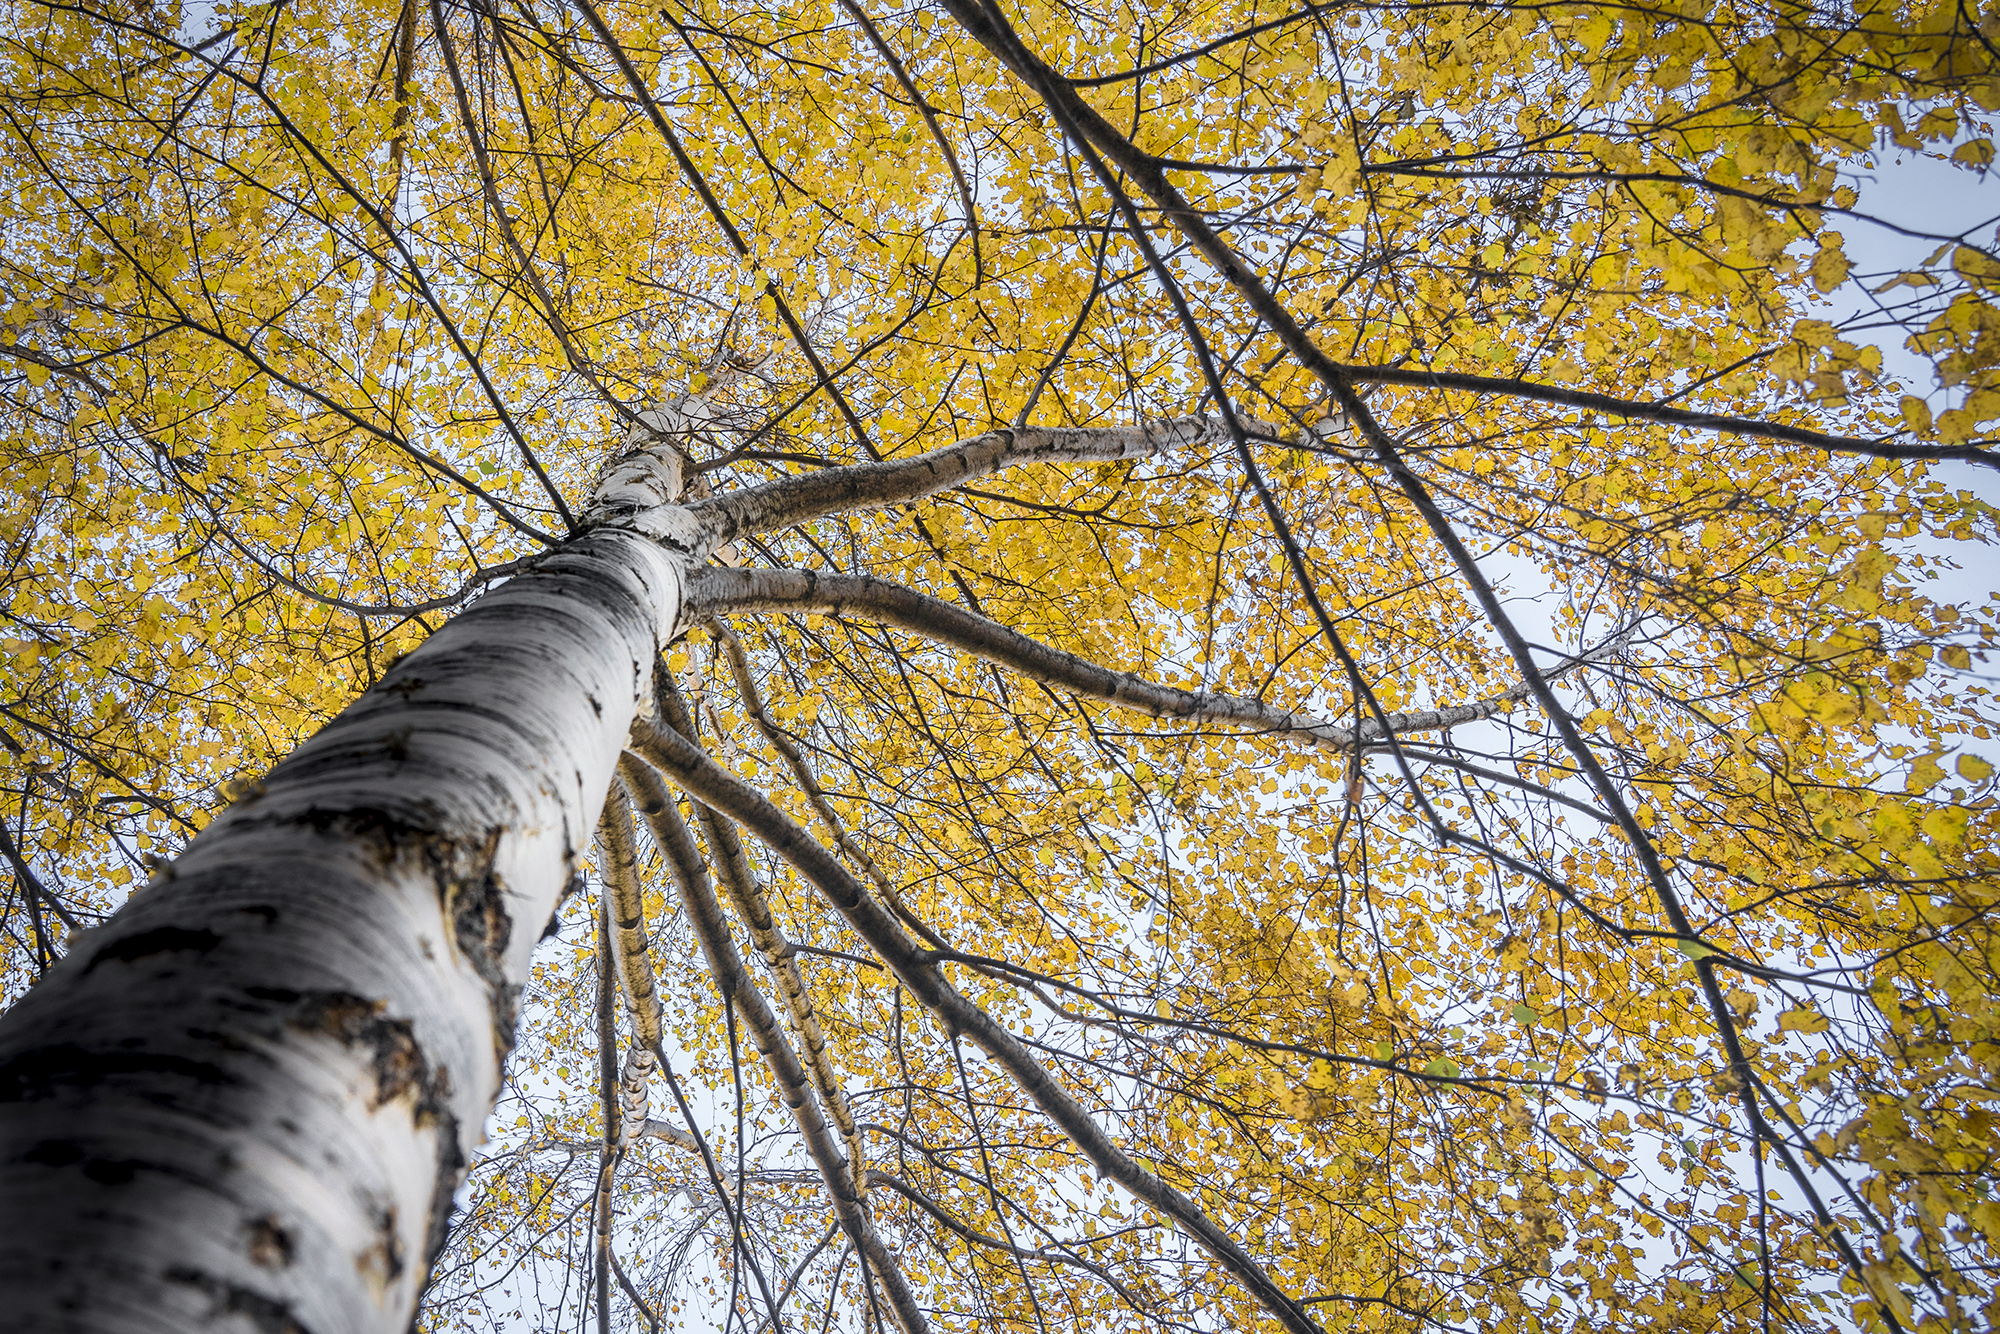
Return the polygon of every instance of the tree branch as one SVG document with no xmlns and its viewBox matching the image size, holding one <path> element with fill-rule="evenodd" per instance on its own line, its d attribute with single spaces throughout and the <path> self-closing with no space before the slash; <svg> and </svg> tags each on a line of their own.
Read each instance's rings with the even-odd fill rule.
<svg viewBox="0 0 2000 1334">
<path fill-rule="evenodd" d="M 1195 1202 L 1134 1161 L 1011 1032 L 958 992 L 931 958 L 837 858 L 761 794 L 724 769 L 680 733 L 638 717 L 633 724 L 633 747 L 695 797 L 743 824 L 816 886 L 875 950 L 914 997 L 940 1017 L 950 1029 L 967 1035 L 989 1054 L 1103 1174 L 1179 1226 L 1230 1271 L 1255 1300 L 1295 1334 L 1323 1334 L 1311 1315 L 1224 1229 Z"/>
<path fill-rule="evenodd" d="M 1510 377 L 1497 377 L 1405 367 L 1341 365 L 1338 371 L 1352 383 L 1388 385 L 1501 395 L 1580 409 L 1611 416 L 1809 446 L 1831 452 L 1852 453 L 1883 458 L 1969 462 L 2000 469 L 2000 454 L 1971 444 L 1949 445 L 1898 444 L 1891 441 L 1838 436 L 1784 424 L 1678 408 L 1662 403 L 1649 403 Z"/>
<path fill-rule="evenodd" d="M 631 419 L 635 413 L 603 384 L 575 342 L 574 336 L 518 235 L 498 189 L 498 182 L 484 139 L 479 130 L 439 0 L 430 0 L 430 14 L 460 121 L 473 156 L 484 199 L 494 215 L 499 230 L 520 271 L 541 304 L 536 307 L 570 364 L 621 417 Z M 394 142 L 399 154 L 403 138 L 399 135 Z M 406 113 L 399 107 L 399 119 Z"/>
<path fill-rule="evenodd" d="M 718 625 L 718 635 L 728 656 L 733 675 L 750 717 L 773 747 L 784 757 L 802 791 L 838 846 L 864 872 L 903 921 L 935 947 L 944 942 L 904 905 L 896 888 L 875 860 L 849 835 L 796 742 L 771 720 L 750 670 L 750 664 L 739 638 L 725 626 Z M 881 967 L 875 960 L 857 960 L 871 967 Z"/>
<path fill-rule="evenodd" d="M 621 761 L 621 774 L 633 790 L 671 872 L 718 991 L 746 1024 L 824 1181 L 837 1218 L 881 1280 L 903 1334 L 926 1334 L 928 1323 L 894 1256 L 882 1241 L 855 1181 L 855 1174 L 829 1130 L 803 1066 L 770 1007 L 745 968 L 691 834 L 671 796 L 655 773 L 629 754 Z"/>
<path fill-rule="evenodd" d="M 657 1063 L 652 1050 L 662 1042 L 661 1005 L 649 952 L 637 858 L 637 842 L 631 805 L 624 790 L 614 783 L 605 805 L 598 829 L 598 864 L 603 884 L 613 972 L 625 1000 L 635 1038 L 620 1077 L 617 1139 L 621 1149 L 647 1124 L 649 1111 L 648 1083 Z"/>
<path fill-rule="evenodd" d="M 821 574 L 812 571 L 705 567 L 690 573 L 684 603 L 689 621 L 724 612 L 760 611 L 837 616 L 850 613 L 899 628 L 1010 668 L 1027 677 L 1150 716 L 1199 724 L 1228 723 L 1269 735 L 1296 738 L 1327 749 L 1344 750 L 1408 732 L 1439 730 L 1496 716 L 1528 698 L 1532 688 L 1526 681 L 1483 700 L 1438 709 L 1387 714 L 1384 721 L 1369 717 L 1351 729 L 1249 697 L 1165 686 L 1134 673 L 1117 671 L 1043 643 L 981 615 L 873 576 Z M 1622 634 L 1543 673 L 1552 679 L 1613 654 L 1624 645 Z"/>
<path fill-rule="evenodd" d="M 23 891 L 24 897 L 31 905 L 38 899 L 50 908 L 72 933 L 81 929 L 77 920 L 32 871 L 6 828 L 4 821 L 0 821 L 0 856 L 7 861 Z"/>
<path fill-rule="evenodd" d="M 730 822 L 698 802 L 694 811 L 730 899 L 779 984 L 790 1024 L 806 1050 L 805 1068 L 827 1112 L 844 1139 L 856 1191 L 865 1194 L 865 1152 L 844 1088 L 832 1068 L 824 1032 L 790 945 L 773 917 L 764 888 Z M 668 722 L 687 736 L 694 732 L 684 702 L 663 667 L 657 669 L 656 686 Z"/>
<path fill-rule="evenodd" d="M 696 502 L 689 508 L 717 544 L 856 509 L 908 503 L 1005 468 L 1036 462 L 1109 462 L 1152 457 L 1195 444 L 1228 438 L 1220 420 L 1196 417 L 1122 427 L 1074 428 L 1034 427 L 995 430 L 912 458 L 843 467 L 751 487 Z"/>
<path fill-rule="evenodd" d="M 600 1099 L 604 1120 L 597 1183 L 593 1198 L 594 1227 L 593 1266 L 597 1334 L 609 1334 L 609 1266 L 613 1177 L 621 1151 L 621 1143 L 613 992 L 618 988 L 611 940 L 610 905 L 607 899 L 597 912 L 597 932 L 599 993 L 597 1011 Z"/>
</svg>

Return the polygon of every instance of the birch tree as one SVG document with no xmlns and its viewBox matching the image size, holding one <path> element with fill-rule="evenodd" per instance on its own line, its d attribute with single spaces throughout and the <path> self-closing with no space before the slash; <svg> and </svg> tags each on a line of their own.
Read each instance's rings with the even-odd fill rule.
<svg viewBox="0 0 2000 1334">
<path fill-rule="evenodd" d="M 1897 222 L 1869 174 L 1896 153 L 1983 181 L 2000 87 L 1994 20 L 1960 7 L 1103 6 L 787 1 L 757 9 L 309 0 L 204 8 L 17 0 L 3 56 L 6 661 L 0 687 L 7 1000 L 0 1026 L 0 1283 L 27 1328 L 349 1331 L 535 1325 L 1052 1329 L 1981 1328 L 1995 1323 L 1995 893 L 1990 604 L 1962 574 L 1992 540 L 2000 236 Z"/>
</svg>

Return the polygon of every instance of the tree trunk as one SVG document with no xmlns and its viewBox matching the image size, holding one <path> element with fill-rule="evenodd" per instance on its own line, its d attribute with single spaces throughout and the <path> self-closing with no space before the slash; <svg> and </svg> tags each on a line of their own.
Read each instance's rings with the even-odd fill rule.
<svg viewBox="0 0 2000 1334">
<path fill-rule="evenodd" d="M 595 525 L 448 623 L 216 821 L 105 926 L 78 936 L 68 957 L 0 1022 L 0 1211 L 10 1235 L 0 1260 L 9 1324 L 40 1330 L 384 1331 L 406 1327 L 514 1039 L 515 1004 L 535 941 L 587 849 L 640 693 L 677 614 L 690 545 L 657 539 L 696 531 L 683 509 L 650 507 L 679 484 L 643 457 L 600 488 Z"/>
</svg>

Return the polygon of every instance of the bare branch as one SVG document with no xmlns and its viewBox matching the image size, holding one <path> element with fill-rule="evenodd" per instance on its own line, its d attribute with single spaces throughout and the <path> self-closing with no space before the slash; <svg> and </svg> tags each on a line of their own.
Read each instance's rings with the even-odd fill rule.
<svg viewBox="0 0 2000 1334">
<path fill-rule="evenodd" d="M 728 655 L 733 675 L 748 712 L 766 738 L 785 759 L 802 791 L 842 852 L 860 867 L 903 921 L 935 946 L 943 943 L 902 901 L 899 892 L 877 862 L 849 835 L 797 743 L 770 718 L 750 669 L 750 664 L 739 638 L 726 627 L 718 625 L 719 637 Z M 862 960 L 867 966 L 880 968 L 879 962 Z"/>
<path fill-rule="evenodd" d="M 1969 462 L 2000 469 L 2000 454 L 1975 444 L 1929 445 L 1839 436 L 1774 422 L 1690 410 L 1663 403 L 1648 403 L 1512 377 L 1497 377 L 1390 366 L 1340 366 L 1339 371 L 1350 383 L 1390 385 L 1490 394 L 1548 403 L 1617 417 L 1808 446 L 1822 450 L 1884 458 Z"/>
<path fill-rule="evenodd" d="M 904 1334 L 925 1334 L 929 1325 L 895 1258 L 880 1237 L 866 1203 L 856 1186 L 855 1173 L 830 1132 L 804 1067 L 770 1007 L 743 964 L 711 882 L 674 801 L 654 773 L 629 753 L 621 763 L 621 775 L 634 792 L 676 881 L 689 922 L 696 935 L 719 992 L 746 1024 L 824 1181 L 838 1219 L 886 1289 L 890 1305 Z"/>
<path fill-rule="evenodd" d="M 1294 1334 L 1322 1334 L 1318 1323 L 1234 1238 L 1195 1202 L 1134 1161 L 1011 1032 L 966 998 L 944 976 L 936 961 L 913 942 L 896 920 L 833 855 L 766 798 L 722 768 L 680 733 L 638 718 L 633 725 L 634 748 L 694 796 L 742 823 L 816 886 L 881 957 L 912 995 L 955 1030 L 972 1038 L 1068 1136 L 1100 1172 L 1182 1228 L 1236 1277 L 1250 1295 Z"/>
<path fill-rule="evenodd" d="M 847 1154 L 857 1192 L 865 1192 L 865 1151 L 845 1090 L 833 1069 L 825 1036 L 792 949 L 773 916 L 764 888 L 730 822 L 698 802 L 694 811 L 730 899 L 779 984 L 790 1024 L 806 1051 L 805 1067 L 821 1100 L 847 1146 Z M 666 719 L 685 735 L 693 732 L 687 709 L 663 667 L 656 679 Z"/>
<path fill-rule="evenodd" d="M 1226 723 L 1339 751 L 1381 740 L 1385 735 L 1437 730 L 1498 716 L 1529 697 L 1532 687 L 1524 682 L 1478 702 L 1385 715 L 1388 727 L 1373 717 L 1350 729 L 1252 698 L 1220 692 L 1188 691 L 1104 667 L 1078 655 L 1052 647 L 975 613 L 873 576 L 821 574 L 812 571 L 705 567 L 690 575 L 684 603 L 690 621 L 721 612 L 762 611 L 835 616 L 854 615 L 900 628 L 1010 668 L 1032 679 L 1151 716 L 1198 724 Z M 1551 678 L 1612 655 L 1624 643 L 1622 635 L 1543 672 Z"/>
<path fill-rule="evenodd" d="M 695 503 L 689 507 L 718 545 L 738 538 L 797 525 L 836 513 L 911 502 L 1002 469 L 1029 463 L 1110 462 L 1148 458 L 1196 444 L 1227 439 L 1223 424 L 1214 418 L 1197 417 L 1122 427 L 1078 428 L 1032 427 L 996 430 L 912 458 L 846 466 L 735 491 Z"/>
</svg>

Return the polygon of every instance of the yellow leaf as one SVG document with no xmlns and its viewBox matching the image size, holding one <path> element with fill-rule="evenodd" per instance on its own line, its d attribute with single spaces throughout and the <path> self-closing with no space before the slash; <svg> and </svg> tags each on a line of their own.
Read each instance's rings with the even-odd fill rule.
<svg viewBox="0 0 2000 1334">
<path fill-rule="evenodd" d="M 1984 171 L 1983 170 L 1991 165 L 1995 156 L 1995 147 L 1990 139 L 1982 138 L 1969 141 L 1959 146 L 1952 154 L 1952 162 Z"/>
<path fill-rule="evenodd" d="M 1947 444 L 1957 444 L 1969 439 L 1976 433 L 1977 419 L 1964 409 L 1950 409 L 1937 417 L 1937 431 L 1940 440 Z"/>
<path fill-rule="evenodd" d="M 1935 845 L 1950 848 L 1963 843 L 1971 812 L 1964 807 L 1950 806 L 1935 809 L 1926 814 L 1921 824 L 1922 831 Z"/>
<path fill-rule="evenodd" d="M 1360 161 L 1351 139 L 1343 133 L 1335 138 L 1333 155 L 1322 169 L 1321 187 L 1336 197 L 1346 197 L 1357 189 L 1361 178 Z"/>
<path fill-rule="evenodd" d="M 1592 12 L 1589 16 L 1576 23 L 1570 32 L 1586 55 L 1595 55 L 1610 38 L 1614 30 L 1614 23 L 1610 16 L 1601 12 Z"/>
<path fill-rule="evenodd" d="M 1852 265 L 1841 249 L 1836 246 L 1829 246 L 1819 250 L 1814 256 L 1809 271 L 1814 286 L 1820 293 L 1829 293 L 1842 284 L 1850 273 Z"/>
<path fill-rule="evenodd" d="M 1901 802 L 1889 801 L 1876 811 L 1873 821 L 1873 827 L 1877 836 L 1885 846 L 1894 851 L 1906 846 L 1914 836 L 1917 823 Z"/>
</svg>

